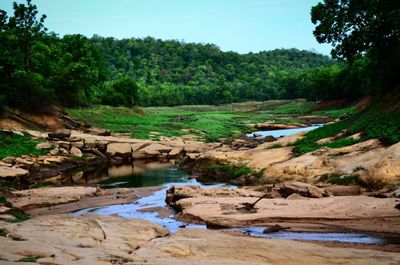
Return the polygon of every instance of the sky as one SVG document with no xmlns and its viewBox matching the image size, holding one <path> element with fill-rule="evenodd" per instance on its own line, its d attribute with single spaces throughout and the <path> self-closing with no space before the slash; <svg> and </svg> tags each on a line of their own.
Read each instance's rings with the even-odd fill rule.
<svg viewBox="0 0 400 265">
<path fill-rule="evenodd" d="M 312 33 L 314 26 L 311 22 L 310 15 L 311 7 L 320 1 L 318 0 L 32 0 L 38 7 L 39 13 L 48 15 L 45 24 L 48 29 L 61 35 L 78 33 L 90 37 L 95 34 L 106 37 L 125 38 L 143 38 L 149 36 L 162 39 L 184 40 L 185 42 L 214 43 L 224 51 L 235 51 L 241 53 L 256 52 L 281 48 L 297 48 L 303 50 L 310 50 L 328 55 L 332 46 L 325 44 L 319 44 L 315 39 Z M 12 12 L 12 0 L 0 0 L 0 9 Z"/>
</svg>

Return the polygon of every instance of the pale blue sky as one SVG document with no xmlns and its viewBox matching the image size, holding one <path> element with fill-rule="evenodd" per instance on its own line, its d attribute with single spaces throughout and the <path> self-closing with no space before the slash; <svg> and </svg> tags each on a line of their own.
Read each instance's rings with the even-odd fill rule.
<svg viewBox="0 0 400 265">
<path fill-rule="evenodd" d="M 312 31 L 314 27 L 310 20 L 310 10 L 319 0 L 32 0 L 38 6 L 39 12 L 47 14 L 46 26 L 51 30 L 62 35 L 66 34 L 79 33 L 90 37 L 94 34 L 119 38 L 140 37 L 152 36 L 156 38 L 184 40 L 188 42 L 214 43 L 225 51 L 231 50 L 243 53 L 280 48 L 295 48 L 309 50 L 313 49 L 318 52 L 329 55 L 330 46 L 318 44 L 313 36 Z M 13 0 L 0 0 L 0 8 L 10 12 Z"/>
</svg>

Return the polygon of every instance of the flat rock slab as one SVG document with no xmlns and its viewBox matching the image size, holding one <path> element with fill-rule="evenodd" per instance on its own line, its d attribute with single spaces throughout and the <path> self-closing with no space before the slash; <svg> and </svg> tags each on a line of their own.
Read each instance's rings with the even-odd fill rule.
<svg viewBox="0 0 400 265">
<path fill-rule="evenodd" d="M 25 176 L 29 174 L 29 171 L 21 168 L 13 167 L 0 166 L 0 178 L 13 177 L 18 177 Z"/>
<path fill-rule="evenodd" d="M 2 257 L 7 260 L 3 264 L 21 264 L 14 261 L 29 256 L 42 256 L 36 262 L 42 264 L 75 264 L 79 265 L 116 264 L 198 265 L 281 265 L 292 264 L 296 265 L 317 264 L 321 265 L 342 264 L 369 264 L 373 265 L 396 264 L 400 262 L 400 253 L 344 248 L 327 247 L 310 243 L 283 240 L 248 237 L 203 229 L 183 229 L 170 236 L 164 228 L 144 220 L 130 219 L 115 216 L 89 215 L 78 217 L 67 215 L 52 215 L 34 218 L 21 224 L 12 224 L 0 225 L 6 231 L 7 236 L 0 240 L 0 246 Z M 22 241 L 13 240 L 11 236 L 18 236 Z"/>
<path fill-rule="evenodd" d="M 97 189 L 94 187 L 60 187 L 42 188 L 19 191 L 12 192 L 12 197 L 9 197 L 8 200 L 14 207 L 25 209 L 29 209 L 46 206 L 61 204 L 80 200 L 84 196 L 92 196 L 96 193 Z"/>
<path fill-rule="evenodd" d="M 210 225 L 221 227 L 235 227 L 240 226 L 263 225 L 269 222 L 287 220 L 295 220 L 309 222 L 326 222 L 333 221 L 346 224 L 347 220 L 358 220 L 359 224 L 359 229 L 363 231 L 363 222 L 374 219 L 397 218 L 397 221 L 387 226 L 379 224 L 371 229 L 381 232 L 396 232 L 400 231 L 400 217 L 399 210 L 395 208 L 396 202 L 396 198 L 378 198 L 363 196 L 348 196 L 317 198 L 305 198 L 300 200 L 286 199 L 263 199 L 254 206 L 256 211 L 250 212 L 244 211 L 243 205 L 254 202 L 257 198 L 245 197 L 214 197 L 206 196 L 182 199 L 175 202 L 176 208 L 182 209 L 181 217 L 197 221 L 203 221 Z"/>
</svg>

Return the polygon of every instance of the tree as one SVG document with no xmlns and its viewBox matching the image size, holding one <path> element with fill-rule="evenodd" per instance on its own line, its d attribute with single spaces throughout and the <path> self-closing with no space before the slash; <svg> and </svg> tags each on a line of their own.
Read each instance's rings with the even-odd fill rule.
<svg viewBox="0 0 400 265">
<path fill-rule="evenodd" d="M 102 100 L 103 104 L 114 106 L 122 105 L 128 107 L 134 107 L 138 100 L 138 87 L 135 81 L 131 77 L 125 76 L 121 76 L 116 80 L 112 81 L 105 85 L 105 88 L 103 92 Z"/>
<path fill-rule="evenodd" d="M 18 39 L 18 45 L 23 53 L 24 62 L 26 71 L 31 71 L 31 64 L 32 48 L 37 39 L 45 34 L 47 28 L 45 28 L 43 24 L 45 19 L 46 19 L 46 15 L 43 15 L 39 18 L 37 18 L 38 11 L 37 10 L 37 6 L 32 4 L 32 0 L 27 0 L 27 4 L 19 4 L 15 2 L 13 4 L 14 12 L 14 16 L 10 18 L 8 25 L 9 29 L 14 32 L 14 33 Z"/>
<path fill-rule="evenodd" d="M 324 2 L 320 3 L 313 7 L 311 13 L 312 21 L 316 26 L 314 34 L 318 42 L 323 43 L 329 43 L 333 45 L 332 56 L 336 58 L 345 59 L 351 64 L 358 58 L 365 56 L 370 57 L 371 66 L 376 73 L 375 84 L 389 89 L 400 82 L 399 70 L 400 50 L 400 1 L 384 0 L 324 0 Z"/>
</svg>

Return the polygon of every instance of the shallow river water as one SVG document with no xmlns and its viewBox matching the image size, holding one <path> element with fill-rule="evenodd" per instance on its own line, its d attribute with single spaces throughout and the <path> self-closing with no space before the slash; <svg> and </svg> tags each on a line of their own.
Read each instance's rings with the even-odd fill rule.
<svg viewBox="0 0 400 265">
<path fill-rule="evenodd" d="M 207 229 L 205 225 L 191 224 L 175 220 L 172 213 L 168 216 L 159 216 L 157 209 L 169 207 L 165 204 L 166 190 L 173 185 L 194 185 L 206 188 L 222 186 L 231 187 L 224 184 L 210 185 L 204 185 L 198 182 L 183 171 L 168 163 L 152 163 L 148 165 L 136 164 L 137 169 L 133 170 L 135 165 L 122 166 L 120 170 L 115 166 L 111 171 L 114 175 L 108 178 L 103 177 L 104 180 L 99 185 L 104 188 L 125 187 L 137 187 L 163 185 L 164 188 L 148 196 L 142 198 L 133 203 L 91 208 L 78 211 L 73 215 L 81 215 L 91 213 L 109 215 L 116 214 L 122 217 L 144 219 L 158 224 L 166 228 L 171 232 L 175 232 L 184 227 Z M 396 237 L 356 233 L 320 233 L 298 232 L 280 232 L 263 234 L 264 227 L 248 227 L 244 228 L 232 228 L 232 230 L 238 230 L 252 236 L 261 237 L 286 239 L 309 240 L 329 241 L 353 243 L 374 244 L 387 244 L 389 243 L 400 244 L 400 239 Z M 122 172 L 130 173 L 122 176 Z M 132 169 L 128 171 L 127 167 Z M 119 171 L 121 174 L 115 174 Z"/>
</svg>

